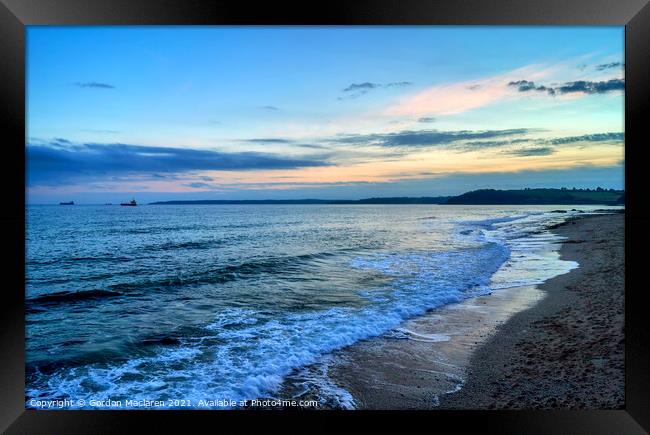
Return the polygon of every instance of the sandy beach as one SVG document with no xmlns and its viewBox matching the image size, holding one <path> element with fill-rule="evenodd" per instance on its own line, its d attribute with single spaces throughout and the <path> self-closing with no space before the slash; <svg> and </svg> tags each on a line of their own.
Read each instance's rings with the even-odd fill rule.
<svg viewBox="0 0 650 435">
<path fill-rule="evenodd" d="M 606 409 L 623 408 L 624 401 L 624 214 L 582 216 L 552 229 L 566 238 L 560 249 L 561 259 L 579 262 L 579 267 L 568 273 L 551 279 L 541 285 L 498 290 L 491 294 L 444 307 L 407 322 L 395 333 L 358 343 L 337 353 L 327 368 L 329 377 L 339 386 L 350 392 L 356 409 L 528 409 L 569 408 Z"/>
<path fill-rule="evenodd" d="M 539 287 L 548 295 L 532 308 L 514 316 L 483 346 L 472 355 L 467 384 L 457 393 L 444 397 L 441 402 L 441 408 L 522 408 L 620 409 L 624 404 L 624 214 L 583 218 L 554 229 L 567 238 L 560 251 L 562 258 L 579 261 L 580 267 L 567 274 L 551 279 Z"/>
</svg>

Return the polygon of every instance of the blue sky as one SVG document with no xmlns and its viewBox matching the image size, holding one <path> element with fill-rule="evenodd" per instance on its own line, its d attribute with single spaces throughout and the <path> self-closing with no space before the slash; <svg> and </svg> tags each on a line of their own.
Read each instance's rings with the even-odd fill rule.
<svg viewBox="0 0 650 435">
<path fill-rule="evenodd" d="M 45 203 L 72 199 L 87 203 L 115 202 L 135 196 L 142 201 L 184 198 L 349 198 L 454 194 L 482 187 L 623 187 L 623 57 L 624 29 L 620 27 L 163 27 L 29 27 L 27 35 L 27 150 L 28 202 Z"/>
</svg>

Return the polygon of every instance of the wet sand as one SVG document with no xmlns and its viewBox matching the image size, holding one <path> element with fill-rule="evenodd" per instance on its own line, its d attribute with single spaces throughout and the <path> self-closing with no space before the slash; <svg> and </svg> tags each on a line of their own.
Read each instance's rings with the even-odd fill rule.
<svg viewBox="0 0 650 435">
<path fill-rule="evenodd" d="M 438 397 L 462 388 L 472 352 L 504 322 L 515 313 L 531 306 L 544 295 L 534 286 L 525 286 L 495 291 L 492 295 L 478 297 L 431 312 L 427 315 L 408 321 L 396 332 L 371 340 L 364 341 L 343 351 L 329 371 L 330 377 L 353 395 L 356 409 L 426 409 L 438 406 Z"/>
<path fill-rule="evenodd" d="M 581 266 L 567 274 L 556 277 L 539 286 L 528 286 L 494 291 L 492 295 L 482 296 L 435 310 L 424 316 L 406 322 L 399 331 L 358 343 L 337 353 L 327 368 L 329 379 L 352 394 L 356 409 L 486 409 L 575 408 L 608 409 L 623 407 L 624 389 L 623 291 L 624 287 L 624 214 L 583 217 L 558 227 L 554 231 L 568 238 L 560 249 L 561 258 L 578 262 Z"/>
<path fill-rule="evenodd" d="M 579 409 L 619 409 L 624 407 L 624 214 L 582 218 L 559 227 L 553 230 L 568 238 L 560 249 L 561 258 L 579 262 L 580 267 L 567 274 L 553 278 L 539 287 L 547 296 L 532 308 L 516 315 L 500 328 L 494 336 L 472 356 L 466 385 L 457 393 L 448 395 L 441 400 L 441 408 L 538 409 L 562 408 Z"/>
</svg>

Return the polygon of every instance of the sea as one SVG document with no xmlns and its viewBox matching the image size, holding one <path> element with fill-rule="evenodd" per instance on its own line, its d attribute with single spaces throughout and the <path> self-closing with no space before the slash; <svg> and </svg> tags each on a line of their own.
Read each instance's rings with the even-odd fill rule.
<svg viewBox="0 0 650 435">
<path fill-rule="evenodd" d="M 130 207 L 103 205 L 29 205 L 26 209 L 26 407 L 67 409 L 236 408 L 257 399 L 281 399 L 282 384 L 291 373 L 330 357 L 333 353 L 355 343 L 393 332 L 404 322 L 433 309 L 503 289 L 540 283 L 579 266 L 575 262 L 561 260 L 557 250 L 562 239 L 547 228 L 579 214 L 600 213 L 615 207 L 585 206 L 338 205 L 246 205 L 146 205 Z M 354 407 L 354 399 L 322 374 L 319 402 L 330 407 Z"/>
</svg>

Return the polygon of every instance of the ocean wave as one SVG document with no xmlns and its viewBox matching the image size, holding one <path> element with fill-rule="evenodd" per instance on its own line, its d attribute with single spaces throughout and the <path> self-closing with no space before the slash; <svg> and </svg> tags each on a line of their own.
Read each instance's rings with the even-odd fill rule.
<svg viewBox="0 0 650 435">
<path fill-rule="evenodd" d="M 122 296 L 124 293 L 109 290 L 93 289 L 94 290 L 76 291 L 72 292 L 68 291 L 57 292 L 33 297 L 26 299 L 27 305 L 34 304 L 64 303 L 90 300 L 95 299 L 99 299 Z"/>
<path fill-rule="evenodd" d="M 469 235 L 484 240 L 500 240 L 509 247 L 511 255 L 492 277 L 490 287 L 494 290 L 541 284 L 552 277 L 566 273 L 579 266 L 577 262 L 561 260 L 557 249 L 558 243 L 562 242 L 565 238 L 551 232 L 549 226 L 563 222 L 571 218 L 581 211 L 573 209 L 561 214 L 555 211 L 541 212 L 532 212 L 521 215 L 470 222 L 464 222 L 461 229 L 469 225 L 469 229 L 460 231 L 457 235 Z"/>
<path fill-rule="evenodd" d="M 467 221 L 460 222 L 461 225 L 468 225 L 485 227 L 489 227 L 495 224 L 510 222 L 519 220 L 528 216 L 535 214 L 542 214 L 540 213 L 530 213 L 519 215 L 515 215 L 484 219 L 479 220 Z"/>
<path fill-rule="evenodd" d="M 150 269 L 142 268 L 120 271 L 119 277 L 124 282 L 104 285 L 105 289 L 97 289 L 70 291 L 60 291 L 42 294 L 27 299 L 28 303 L 35 304 L 72 302 L 93 300 L 107 297 L 130 296 L 138 295 L 148 291 L 160 291 L 165 289 L 189 285 L 212 284 L 219 284 L 253 278 L 261 274 L 276 275 L 285 275 L 293 271 L 303 273 L 308 262 L 329 259 L 353 250 L 345 249 L 336 251 L 315 253 L 281 257 L 274 257 L 244 262 L 237 264 L 228 264 L 203 270 L 195 270 L 185 275 L 163 276 L 155 278 L 150 278 Z M 28 281 L 42 285 L 57 285 L 73 283 L 77 284 L 80 281 L 100 281 L 108 279 L 114 279 L 115 273 L 105 273 L 73 277 L 42 279 L 34 277 Z M 129 276 L 148 278 L 124 281 Z"/>
<path fill-rule="evenodd" d="M 195 270 L 184 275 L 166 276 L 158 278 L 113 284 L 108 287 L 115 290 L 128 290 L 148 288 L 159 288 L 203 284 L 217 284 L 246 279 L 255 277 L 261 274 L 276 275 L 285 275 L 293 271 L 302 273 L 306 264 L 311 261 L 324 260 L 340 255 L 341 251 L 336 252 L 324 252 L 281 257 L 273 257 L 243 262 L 236 264 L 228 264 L 202 270 Z"/>
<path fill-rule="evenodd" d="M 478 248 L 447 252 L 425 252 L 397 253 L 359 257 L 352 262 L 353 267 L 374 269 L 393 277 L 392 289 L 386 302 L 372 304 L 364 308 L 338 307 L 323 310 L 277 314 L 250 309 L 224 309 L 212 323 L 205 326 L 205 334 L 219 340 L 219 345 L 206 346 L 181 338 L 181 346 L 167 345 L 156 355 L 112 366 L 91 365 L 58 372 L 48 377 L 46 384 L 38 387 L 40 394 L 80 398 L 91 396 L 95 399 L 128 397 L 134 399 L 181 397 L 197 400 L 210 397 L 238 400 L 272 397 L 278 390 L 286 376 L 294 370 L 316 362 L 321 356 L 364 339 L 380 335 L 400 325 L 405 319 L 424 314 L 427 310 L 465 299 L 468 289 L 489 285 L 489 278 L 507 258 L 510 251 L 503 245 L 491 243 Z M 140 374 L 137 378 L 123 376 L 133 372 Z"/>
<path fill-rule="evenodd" d="M 208 249 L 224 245 L 226 241 L 222 240 L 206 239 L 208 240 L 194 240 L 172 241 L 168 241 L 163 243 L 148 245 L 141 248 L 138 250 L 145 251 L 150 251 L 154 252 L 161 251 L 172 251 L 190 249 Z"/>
</svg>

